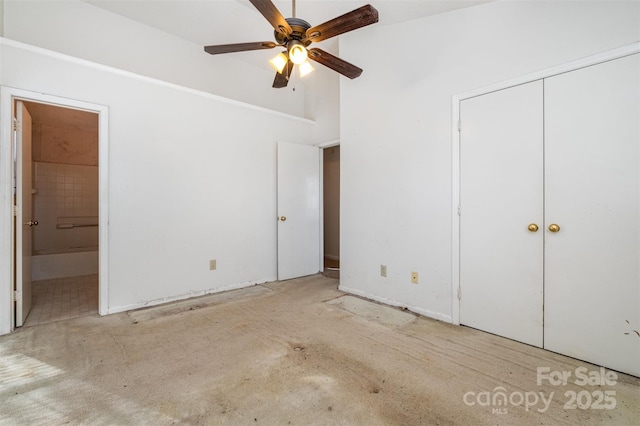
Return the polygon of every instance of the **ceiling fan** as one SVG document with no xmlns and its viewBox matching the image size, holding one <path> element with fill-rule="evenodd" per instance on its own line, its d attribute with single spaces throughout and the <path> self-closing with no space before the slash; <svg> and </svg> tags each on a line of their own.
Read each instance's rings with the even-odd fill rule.
<svg viewBox="0 0 640 426">
<path fill-rule="evenodd" d="M 274 89 L 286 87 L 295 64 L 298 65 L 300 74 L 304 75 L 313 69 L 307 60 L 307 58 L 319 63 L 351 79 L 359 77 L 363 70 L 319 48 L 307 48 L 313 42 L 319 42 L 362 27 L 378 22 L 378 12 L 372 5 L 366 5 L 345 14 L 313 27 L 306 21 L 295 17 L 295 0 L 292 0 L 292 13 L 293 17 L 285 19 L 271 0 L 249 0 L 254 7 L 261 13 L 274 28 L 275 42 L 271 41 L 242 43 L 207 46 L 203 49 L 209 54 L 219 54 L 253 50 L 270 49 L 280 46 L 287 49 L 271 60 L 272 65 L 276 68 L 277 72 L 273 84 Z"/>
</svg>

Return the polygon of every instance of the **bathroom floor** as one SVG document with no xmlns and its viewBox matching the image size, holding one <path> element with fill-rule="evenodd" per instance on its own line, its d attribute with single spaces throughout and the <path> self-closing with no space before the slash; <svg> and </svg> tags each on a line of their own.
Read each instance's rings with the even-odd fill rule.
<svg viewBox="0 0 640 426">
<path fill-rule="evenodd" d="M 33 297 L 32 302 L 32 309 L 24 324 L 25 327 L 49 323 L 98 313 L 98 274 L 65 278 L 33 281 L 32 286 Z"/>
</svg>

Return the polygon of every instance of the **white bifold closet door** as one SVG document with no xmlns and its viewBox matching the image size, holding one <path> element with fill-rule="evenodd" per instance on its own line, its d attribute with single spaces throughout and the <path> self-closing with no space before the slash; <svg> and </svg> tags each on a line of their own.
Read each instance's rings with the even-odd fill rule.
<svg viewBox="0 0 640 426">
<path fill-rule="evenodd" d="M 461 132 L 460 137 L 460 323 L 627 373 L 640 376 L 640 263 L 640 56 L 636 54 L 465 100 L 460 103 Z"/>
<path fill-rule="evenodd" d="M 640 336 L 633 331 L 640 329 L 640 54 L 623 58 L 545 79 L 545 215 L 548 224 L 555 223 L 561 227 L 557 233 L 547 232 L 545 248 L 545 310 L 544 345 L 547 349 L 640 376 Z"/>
<path fill-rule="evenodd" d="M 542 230 L 530 232 L 527 225 L 534 224 L 542 229 L 543 211 L 543 125 L 542 82 L 538 81 L 462 101 L 460 108 L 461 129 L 460 146 L 460 203 L 461 207 L 460 228 L 460 323 L 466 325 L 533 345 L 541 347 L 543 342 L 543 269 Z"/>
</svg>

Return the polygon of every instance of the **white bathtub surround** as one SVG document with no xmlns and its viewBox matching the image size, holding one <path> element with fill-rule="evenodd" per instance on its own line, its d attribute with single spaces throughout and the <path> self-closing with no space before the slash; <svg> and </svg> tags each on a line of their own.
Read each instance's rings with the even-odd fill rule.
<svg viewBox="0 0 640 426">
<path fill-rule="evenodd" d="M 98 246 L 75 249 L 70 252 L 57 253 L 48 251 L 32 256 L 32 277 L 33 281 L 60 278 L 73 277 L 85 275 L 98 274 Z"/>
</svg>

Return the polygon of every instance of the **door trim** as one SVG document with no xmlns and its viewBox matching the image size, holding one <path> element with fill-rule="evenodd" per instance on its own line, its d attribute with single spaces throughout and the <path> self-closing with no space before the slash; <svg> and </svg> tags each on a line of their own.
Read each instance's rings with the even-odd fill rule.
<svg viewBox="0 0 640 426">
<path fill-rule="evenodd" d="M 0 312 L 5 312 L 0 317 L 0 335 L 8 333 L 14 330 L 15 307 L 13 301 L 13 285 L 15 277 L 14 262 L 15 254 L 13 244 L 15 233 L 13 222 L 13 176 L 14 172 L 12 139 L 13 125 L 13 101 L 18 100 L 48 104 L 66 108 L 82 110 L 98 114 L 99 118 L 98 130 L 99 160 L 99 315 L 108 314 L 108 253 L 108 164 L 108 110 L 107 106 L 4 86 L 0 89 L 0 236 L 0 305 Z"/>
<path fill-rule="evenodd" d="M 340 139 L 335 139 L 327 141 L 315 145 L 321 150 L 320 160 L 320 195 L 319 211 L 320 215 L 320 226 L 319 230 L 320 234 L 320 251 L 319 256 L 320 268 L 320 272 L 324 273 L 324 228 L 324 189 L 324 155 L 322 155 L 323 150 L 340 145 Z"/>
<path fill-rule="evenodd" d="M 605 62 L 640 53 L 640 42 L 639 42 L 583 58 L 537 72 L 476 89 L 452 96 L 452 119 L 451 123 L 452 145 L 452 185 L 451 189 L 452 245 L 451 259 L 452 269 L 451 274 L 452 278 L 451 293 L 452 304 L 451 309 L 451 323 L 460 325 L 460 301 L 459 297 L 460 285 L 460 166 L 460 102 L 464 100 L 493 92 L 528 83 Z"/>
</svg>

